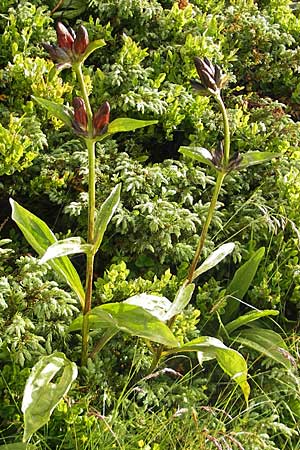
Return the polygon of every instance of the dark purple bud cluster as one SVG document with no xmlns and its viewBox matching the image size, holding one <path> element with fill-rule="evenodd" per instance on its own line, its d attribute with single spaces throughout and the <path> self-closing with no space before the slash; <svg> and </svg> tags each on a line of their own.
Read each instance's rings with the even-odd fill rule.
<svg viewBox="0 0 300 450">
<path fill-rule="evenodd" d="M 221 169 L 222 167 L 222 163 L 224 152 L 223 148 L 223 144 L 224 143 L 220 142 L 218 147 L 212 154 L 212 162 L 217 169 Z"/>
<path fill-rule="evenodd" d="M 223 142 L 220 142 L 217 149 L 216 150 L 212 152 L 212 158 L 211 160 L 217 170 L 219 170 L 224 171 L 228 173 L 233 170 L 238 169 L 242 160 L 242 155 L 239 154 L 239 152 L 234 153 L 230 158 L 227 167 L 224 166 L 223 158 L 224 154 Z"/>
<path fill-rule="evenodd" d="M 228 173 L 229 172 L 233 170 L 238 169 L 242 160 L 242 155 L 239 154 L 239 152 L 236 152 L 230 157 L 229 162 L 227 169 Z"/>
<path fill-rule="evenodd" d="M 57 68 L 60 69 L 71 67 L 73 62 L 74 62 L 85 53 L 89 43 L 89 39 L 87 31 L 84 26 L 80 25 L 76 34 L 72 28 L 67 28 L 59 21 L 56 28 L 57 36 L 57 45 L 52 45 L 48 43 L 44 43 L 43 46 L 50 56 L 53 61 L 57 64 Z"/>
<path fill-rule="evenodd" d="M 74 113 L 72 123 L 73 128 L 76 133 L 82 136 L 88 136 L 88 118 L 85 104 L 84 100 L 80 97 L 74 97 L 73 102 Z M 110 106 L 107 101 L 102 104 L 98 110 L 93 116 L 92 122 L 93 126 L 93 137 L 102 135 L 107 132 L 110 116 Z"/>
<path fill-rule="evenodd" d="M 225 83 L 226 77 L 223 76 L 220 67 L 217 65 L 212 64 L 212 62 L 206 57 L 203 59 L 196 57 L 194 59 L 195 66 L 200 79 L 201 80 L 191 80 L 190 82 L 193 88 L 199 93 L 203 95 L 206 95 L 210 93 L 214 94 L 220 91 Z"/>
</svg>

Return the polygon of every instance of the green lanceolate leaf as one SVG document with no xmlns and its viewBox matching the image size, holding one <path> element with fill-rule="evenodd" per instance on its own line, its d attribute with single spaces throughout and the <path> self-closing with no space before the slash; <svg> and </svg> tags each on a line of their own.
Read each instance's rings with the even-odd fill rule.
<svg viewBox="0 0 300 450">
<path fill-rule="evenodd" d="M 265 310 L 261 311 L 251 311 L 239 317 L 235 320 L 229 323 L 225 326 L 226 331 L 229 335 L 234 331 L 237 329 L 261 318 L 269 316 L 276 316 L 280 313 L 279 312 L 275 310 Z"/>
<path fill-rule="evenodd" d="M 192 297 L 192 295 L 194 291 L 195 285 L 193 284 L 189 284 L 186 286 L 184 285 L 180 287 L 180 288 L 177 293 L 173 303 L 172 302 L 171 306 L 167 312 L 165 317 L 168 320 L 177 315 L 180 314 L 189 303 Z"/>
<path fill-rule="evenodd" d="M 179 152 L 186 156 L 203 163 L 213 168 L 215 168 L 215 167 L 212 161 L 212 155 L 207 149 L 200 147 L 184 146 L 179 147 Z"/>
<path fill-rule="evenodd" d="M 109 124 L 108 129 L 108 133 L 111 134 L 122 132 L 134 131 L 134 130 L 148 126 L 157 124 L 159 122 L 156 120 L 140 120 L 128 118 L 119 118 L 114 120 Z"/>
<path fill-rule="evenodd" d="M 12 219 L 15 221 L 29 243 L 38 254 L 40 256 L 44 255 L 48 247 L 57 242 L 56 238 L 45 222 L 21 206 L 11 198 L 10 200 L 12 211 Z M 78 274 L 68 257 L 64 256 L 49 262 L 50 266 L 63 278 L 77 295 L 82 305 L 84 305 L 84 291 Z"/>
<path fill-rule="evenodd" d="M 86 49 L 80 61 L 81 63 L 85 61 L 88 57 L 92 53 L 96 50 L 106 45 L 105 41 L 101 39 L 97 40 L 96 40 L 90 43 Z"/>
<path fill-rule="evenodd" d="M 171 307 L 172 303 L 166 297 L 162 297 L 150 294 L 142 293 L 129 298 L 123 302 L 125 303 L 138 306 L 143 308 L 151 314 L 163 322 L 164 322 L 168 319 L 167 314 L 168 311 Z"/>
<path fill-rule="evenodd" d="M 236 244 L 232 243 L 226 243 L 217 249 L 217 250 L 210 254 L 208 258 L 203 262 L 199 268 L 195 270 L 193 277 L 193 281 L 194 280 L 200 275 L 206 272 L 217 265 L 220 262 L 228 255 L 232 252 Z"/>
<path fill-rule="evenodd" d="M 284 341 L 280 335 L 272 330 L 263 329 L 255 326 L 248 329 L 241 330 L 236 336 L 231 336 L 234 340 L 236 342 L 240 343 L 245 346 L 253 349 L 278 362 L 283 365 L 287 368 L 296 367 L 296 363 L 292 355 L 288 352 L 287 347 Z"/>
<path fill-rule="evenodd" d="M 262 164 L 276 158 L 280 157 L 282 155 L 279 153 L 265 152 L 261 152 L 258 151 L 254 152 L 248 152 L 244 154 L 242 154 L 242 159 L 240 163 L 237 168 L 238 170 L 247 168 L 247 167 L 259 164 Z"/>
<path fill-rule="evenodd" d="M 95 329 L 102 328 L 109 328 L 126 332 L 132 335 L 144 338 L 164 345 L 168 347 L 177 347 L 178 343 L 175 337 L 167 325 L 143 308 L 139 306 L 129 304 L 124 302 L 112 303 L 106 304 L 93 308 L 89 314 L 89 328 Z M 82 315 L 73 322 L 69 328 L 69 331 L 74 331 L 80 329 L 82 322 Z"/>
<path fill-rule="evenodd" d="M 81 253 L 85 253 L 86 254 L 91 253 L 92 249 L 91 245 L 86 243 L 79 237 L 70 237 L 72 238 L 67 238 L 56 242 L 49 247 L 48 248 L 41 259 L 39 264 L 42 264 L 52 259 L 64 256 Z"/>
<path fill-rule="evenodd" d="M 255 275 L 259 265 L 263 257 L 265 252 L 265 248 L 261 247 L 251 256 L 249 260 L 245 263 L 235 272 L 234 276 L 227 289 L 226 293 L 229 297 L 232 296 L 228 301 L 224 315 L 222 317 L 223 322 L 226 323 L 235 315 L 238 310 L 239 306 L 239 300 L 242 300 L 249 288 Z"/>
<path fill-rule="evenodd" d="M 50 115 L 54 116 L 59 119 L 65 124 L 70 127 L 72 126 L 72 114 L 71 110 L 62 105 L 59 104 L 49 100 L 43 98 L 32 96 L 33 99 L 40 105 L 46 109 L 47 109 L 50 114 Z"/>
<path fill-rule="evenodd" d="M 126 118 L 120 118 L 113 120 L 108 126 L 108 128 L 107 132 L 103 134 L 96 137 L 95 140 L 99 142 L 116 133 L 134 131 L 134 130 L 148 126 L 157 124 L 159 122 L 156 120 L 148 120 L 148 121 Z"/>
<path fill-rule="evenodd" d="M 75 363 L 69 361 L 63 353 L 57 352 L 51 355 L 42 357 L 37 364 L 33 367 L 25 387 L 22 405 L 22 411 L 24 415 L 25 430 L 24 431 L 23 442 L 26 442 L 37 430 L 48 422 L 53 411 L 63 397 L 68 391 L 72 383 L 77 378 L 77 367 Z M 52 380 L 62 369 L 62 373 L 58 381 L 53 383 Z"/>
<path fill-rule="evenodd" d="M 112 329 L 114 328 L 113 323 L 107 315 L 104 317 L 100 317 L 96 315 L 89 313 L 88 319 L 89 321 L 89 329 L 93 330 L 98 329 L 106 329 L 110 328 Z M 83 317 L 84 316 L 80 315 L 74 319 L 70 325 L 68 329 L 68 332 L 80 331 L 82 330 L 83 318 Z"/>
<path fill-rule="evenodd" d="M 104 347 L 119 331 L 118 329 L 112 328 L 107 328 L 104 332 L 101 337 L 96 343 L 91 354 L 89 355 L 92 357 L 95 355 L 104 348 Z"/>
<path fill-rule="evenodd" d="M 216 359 L 224 372 L 226 373 L 239 385 L 243 392 L 246 402 L 248 403 L 250 388 L 247 379 L 247 363 L 240 353 L 224 345 L 223 342 L 215 338 L 207 336 L 202 336 L 191 341 L 175 349 L 168 350 L 162 353 L 164 355 L 168 355 L 183 352 L 187 352 L 196 351 L 200 363 L 210 359 Z"/>
<path fill-rule="evenodd" d="M 96 253 L 100 246 L 105 232 L 107 227 L 117 208 L 120 200 L 121 184 L 117 184 L 114 188 L 109 196 L 102 205 L 99 211 L 98 211 L 95 223 L 95 236 L 93 248 L 93 252 Z"/>
</svg>

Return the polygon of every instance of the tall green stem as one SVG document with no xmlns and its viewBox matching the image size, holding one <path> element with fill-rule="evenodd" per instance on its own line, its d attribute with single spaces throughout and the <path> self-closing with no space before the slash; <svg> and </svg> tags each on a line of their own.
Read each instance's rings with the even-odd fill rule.
<svg viewBox="0 0 300 450">
<path fill-rule="evenodd" d="M 197 267 L 200 257 L 202 251 L 204 246 L 208 231 L 210 225 L 212 220 L 213 216 L 217 203 L 219 195 L 224 179 L 227 173 L 226 168 L 228 164 L 230 156 L 230 131 L 228 117 L 226 109 L 223 101 L 219 92 L 215 96 L 215 98 L 222 114 L 224 130 L 224 154 L 222 162 L 223 164 L 223 170 L 219 171 L 218 170 L 218 174 L 213 194 L 205 222 L 200 236 L 198 244 L 192 263 L 191 263 L 186 281 L 187 284 L 192 283 L 194 273 Z"/>
<path fill-rule="evenodd" d="M 85 141 L 88 153 L 88 221 L 87 240 L 89 244 L 93 244 L 94 239 L 95 219 L 95 149 L 95 141 L 93 137 L 93 126 L 92 122 L 93 116 L 86 87 L 83 76 L 81 64 L 80 63 L 73 66 L 79 83 L 82 97 L 84 101 L 87 113 L 88 123 L 87 129 L 88 135 Z M 88 342 L 89 336 L 88 313 L 91 309 L 93 284 L 94 258 L 94 252 L 87 255 L 86 275 L 85 294 L 85 301 L 83 311 L 82 338 L 82 353 L 81 362 L 82 366 L 86 365 L 88 356 Z"/>
<path fill-rule="evenodd" d="M 224 130 L 224 152 L 223 163 L 223 167 L 226 167 L 228 164 L 230 156 L 230 130 L 228 117 L 225 105 L 222 99 L 220 94 L 218 93 L 215 97 L 219 107 L 222 114 Z"/>
<path fill-rule="evenodd" d="M 83 313 L 82 338 L 82 356 L 81 363 L 83 366 L 87 364 L 89 331 L 88 322 L 88 313 L 91 309 L 92 299 L 93 282 L 94 260 L 94 253 L 87 255 L 86 278 L 85 303 Z M 88 150 L 89 172 L 89 181 L 88 204 L 88 243 L 93 244 L 94 238 L 95 216 L 95 142 L 91 139 L 86 139 L 86 145 Z"/>
<path fill-rule="evenodd" d="M 188 283 L 191 283 L 193 280 L 193 275 L 195 271 L 202 251 L 204 246 L 208 230 L 213 217 L 221 187 L 224 179 L 227 174 L 219 171 L 209 208 L 203 228 L 201 233 L 196 251 L 192 262 L 190 266 L 187 279 Z"/>
<path fill-rule="evenodd" d="M 94 140 L 90 139 L 85 139 L 88 152 L 88 184 L 89 189 L 88 194 L 88 243 L 93 243 L 94 238 L 95 216 L 95 144 Z"/>
</svg>

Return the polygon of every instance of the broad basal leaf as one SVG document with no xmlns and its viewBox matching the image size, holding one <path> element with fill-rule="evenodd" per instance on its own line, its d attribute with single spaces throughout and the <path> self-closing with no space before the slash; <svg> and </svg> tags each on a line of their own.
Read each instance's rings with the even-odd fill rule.
<svg viewBox="0 0 300 450">
<path fill-rule="evenodd" d="M 117 184 L 119 185 L 115 186 L 108 198 L 105 200 L 97 214 L 95 225 L 95 232 L 94 247 L 93 252 L 96 253 L 101 244 L 103 237 L 107 227 L 117 208 L 120 200 L 121 184 Z"/>
<path fill-rule="evenodd" d="M 276 316 L 280 313 L 279 312 L 275 310 L 265 310 L 261 311 L 251 311 L 239 317 L 233 321 L 227 324 L 225 327 L 227 334 L 229 335 L 234 331 L 239 328 L 259 319 L 263 317 L 270 316 Z"/>
<path fill-rule="evenodd" d="M 114 328 L 113 322 L 110 320 L 110 316 L 108 314 L 104 317 L 100 317 L 97 315 L 89 313 L 89 318 L 88 316 L 89 324 L 89 330 Z M 72 322 L 68 328 L 68 332 L 81 331 L 82 329 L 83 320 L 83 316 L 79 314 Z"/>
<path fill-rule="evenodd" d="M 24 235 L 24 236 L 29 243 L 38 254 L 40 256 L 44 255 L 49 246 L 57 242 L 57 240 L 52 232 L 46 224 L 46 223 L 11 199 L 10 200 L 12 211 L 12 218 L 17 224 Z M 82 305 L 84 305 L 84 291 L 78 274 L 68 257 L 64 256 L 50 261 L 49 264 L 69 285 L 77 295 Z"/>
<path fill-rule="evenodd" d="M 228 255 L 232 252 L 236 244 L 232 243 L 226 243 L 221 246 L 216 250 L 212 253 L 209 256 L 195 271 L 193 276 L 193 280 L 194 280 L 200 275 L 206 272 L 217 265 L 218 264 Z"/>
<path fill-rule="evenodd" d="M 236 298 L 242 300 L 249 288 L 255 275 L 259 265 L 263 257 L 265 252 L 265 248 L 261 247 L 251 256 L 249 260 L 245 263 L 235 272 L 234 276 L 227 289 L 226 294 L 235 298 L 229 298 L 226 308 L 225 312 L 222 317 L 224 323 L 228 322 L 236 313 L 239 307 L 239 301 L 235 299 Z"/>
<path fill-rule="evenodd" d="M 68 391 L 72 383 L 77 378 L 77 368 L 76 364 L 69 361 L 63 353 L 57 352 L 51 355 L 42 357 L 37 364 L 33 367 L 25 387 L 22 405 L 22 411 L 24 415 L 25 430 L 24 431 L 23 442 L 26 442 L 37 430 L 48 422 L 53 411 L 63 397 Z M 60 377 L 56 382 L 52 382 L 53 378 L 62 370 Z"/>
<path fill-rule="evenodd" d="M 151 294 L 142 293 L 131 297 L 124 301 L 124 303 L 139 306 L 143 308 L 161 321 L 166 322 L 164 321 L 168 320 L 167 314 L 173 304 L 165 297 L 156 296 Z"/>
<path fill-rule="evenodd" d="M 252 327 L 250 328 L 242 330 L 234 336 L 232 336 L 235 342 L 239 342 L 245 346 L 253 349 L 278 362 L 284 366 L 289 369 L 293 366 L 296 366 L 296 363 L 292 355 L 288 352 L 287 347 L 284 341 L 280 335 L 272 330 L 269 330 L 256 327 Z"/>
<path fill-rule="evenodd" d="M 60 257 L 74 254 L 83 253 L 87 254 L 91 252 L 92 246 L 89 244 L 83 242 L 82 238 L 78 237 L 70 237 L 72 238 L 67 238 L 56 242 L 49 247 L 44 254 L 40 261 L 40 265 L 52 259 Z"/>
<path fill-rule="evenodd" d="M 247 381 L 247 363 L 241 354 L 234 350 L 225 346 L 220 340 L 212 337 L 202 336 L 191 341 L 175 349 L 168 350 L 162 353 L 164 355 L 168 355 L 183 352 L 187 352 L 196 351 L 200 363 L 210 359 L 216 359 L 223 371 L 229 375 L 239 385 L 243 392 L 247 404 L 250 391 L 249 385 Z"/>
<path fill-rule="evenodd" d="M 110 303 L 99 306 L 92 309 L 89 314 L 89 329 L 109 328 L 126 332 L 132 335 L 144 338 L 164 345 L 168 347 L 177 347 L 178 343 L 175 337 L 167 325 L 142 307 L 136 305 L 132 305 L 124 302 L 118 303 Z M 82 328 L 82 315 L 73 322 L 69 328 L 69 331 L 74 331 Z"/>
</svg>

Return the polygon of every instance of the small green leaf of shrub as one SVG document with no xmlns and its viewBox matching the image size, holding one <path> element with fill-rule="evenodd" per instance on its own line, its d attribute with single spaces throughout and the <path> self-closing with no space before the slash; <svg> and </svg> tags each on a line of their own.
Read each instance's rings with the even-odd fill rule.
<svg viewBox="0 0 300 450">
<path fill-rule="evenodd" d="M 32 370 L 25 387 L 22 405 L 22 410 L 24 417 L 25 428 L 22 442 L 26 442 L 37 430 L 48 422 L 53 411 L 57 405 L 70 388 L 71 384 L 77 378 L 77 368 L 76 364 L 69 361 L 63 353 L 56 352 L 51 355 L 42 357 Z M 64 370 L 56 384 L 50 381 L 58 374 L 60 370 Z"/>
<path fill-rule="evenodd" d="M 40 129 L 40 124 L 36 117 L 24 115 L 21 117 L 17 117 L 16 115 L 10 114 L 9 121 L 6 128 L 0 123 L 0 176 L 5 175 L 11 175 L 16 172 L 20 172 L 32 165 L 32 161 L 36 158 L 42 148 L 48 144 L 45 136 Z"/>
</svg>

